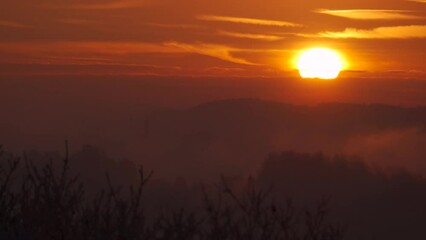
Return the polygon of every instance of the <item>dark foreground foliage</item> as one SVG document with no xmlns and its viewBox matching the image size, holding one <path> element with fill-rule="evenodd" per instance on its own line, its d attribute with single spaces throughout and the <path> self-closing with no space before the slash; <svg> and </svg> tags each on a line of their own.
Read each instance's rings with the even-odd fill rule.
<svg viewBox="0 0 426 240">
<path fill-rule="evenodd" d="M 44 240 L 55 239 L 67 240 L 92 239 L 112 240 L 143 239 L 206 239 L 229 240 L 272 239 L 297 240 L 343 240 L 342 230 L 326 221 L 327 209 L 325 203 L 320 203 L 313 211 L 304 211 L 296 209 L 290 200 L 283 204 L 275 203 L 270 196 L 270 190 L 257 190 L 253 180 L 249 180 L 245 191 L 238 193 L 232 189 L 223 177 L 216 195 L 204 190 L 203 203 L 197 210 L 187 210 L 183 209 L 149 218 L 145 214 L 144 210 L 150 207 L 143 204 L 145 186 L 153 173 L 146 175 L 142 168 L 139 171 L 139 185 L 130 187 L 127 193 L 122 192 L 112 184 L 107 174 L 107 188 L 99 191 L 96 197 L 88 197 L 83 184 L 77 176 L 72 176 L 69 171 L 70 161 L 66 156 L 59 171 L 54 167 L 52 162 L 43 167 L 39 167 L 24 159 L 10 158 L 0 166 L 0 239 Z M 16 174 L 20 168 L 24 169 L 24 173 Z"/>
</svg>

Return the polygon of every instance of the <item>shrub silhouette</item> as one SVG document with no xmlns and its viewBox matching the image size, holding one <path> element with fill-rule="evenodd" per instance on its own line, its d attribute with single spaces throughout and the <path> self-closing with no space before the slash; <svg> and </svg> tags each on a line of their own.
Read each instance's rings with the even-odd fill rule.
<svg viewBox="0 0 426 240">
<path fill-rule="evenodd" d="M 242 240 L 273 239 L 296 240 L 338 240 L 343 239 L 341 228 L 326 222 L 327 208 L 325 201 L 321 203 L 312 211 L 305 211 L 295 208 L 290 199 L 284 204 L 274 202 L 269 190 L 257 189 L 253 179 L 249 179 L 245 191 L 238 193 L 232 189 L 227 180 L 223 176 L 215 195 L 205 189 L 201 206 L 195 210 L 180 209 L 169 213 L 160 213 L 155 217 L 148 220 L 144 211 L 148 206 L 143 205 L 144 190 L 153 173 L 146 174 L 142 168 L 139 169 L 139 183 L 126 191 L 114 186 L 106 174 L 107 187 L 99 191 L 96 197 L 87 197 L 84 186 L 78 177 L 70 174 L 70 162 L 67 152 L 60 169 L 54 167 L 53 160 L 43 167 L 35 166 L 30 160 L 11 157 L 3 160 L 0 166 L 0 239 L 29 239 L 33 240 L 59 239 L 63 240 L 96 239 L 108 240 L 167 239 L 193 239 Z M 25 169 L 24 174 L 16 174 L 21 165 Z"/>
</svg>

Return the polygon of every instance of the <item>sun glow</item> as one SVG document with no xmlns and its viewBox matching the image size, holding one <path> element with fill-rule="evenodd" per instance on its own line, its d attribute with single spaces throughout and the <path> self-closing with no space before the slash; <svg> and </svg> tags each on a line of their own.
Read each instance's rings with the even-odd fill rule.
<svg viewBox="0 0 426 240">
<path fill-rule="evenodd" d="M 343 62 L 339 55 L 336 51 L 330 49 L 324 48 L 314 48 L 302 52 L 299 58 L 297 63 L 297 67 L 302 78 L 334 79 L 337 78 L 341 71 L 343 67 Z"/>
</svg>

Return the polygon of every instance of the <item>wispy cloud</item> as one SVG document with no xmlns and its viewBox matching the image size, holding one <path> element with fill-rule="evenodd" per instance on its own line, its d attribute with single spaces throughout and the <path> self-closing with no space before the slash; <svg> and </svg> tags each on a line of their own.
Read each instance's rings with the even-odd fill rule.
<svg viewBox="0 0 426 240">
<path fill-rule="evenodd" d="M 318 34 L 317 36 L 331 38 L 344 38 L 367 39 L 399 39 L 422 38 L 426 38 L 426 25 L 413 25 L 409 26 L 402 26 L 382 27 L 371 29 L 365 30 L 367 29 L 362 29 L 348 28 L 343 31 L 339 32 L 323 32 Z"/>
<path fill-rule="evenodd" d="M 300 27 L 301 25 L 295 23 L 283 21 L 271 20 L 262 19 L 250 18 L 234 17 L 228 16 L 206 15 L 200 15 L 196 17 L 196 18 L 200 20 L 209 21 L 225 22 L 236 23 L 244 24 L 261 25 L 267 26 L 288 27 Z"/>
<path fill-rule="evenodd" d="M 400 19 L 398 20 L 405 19 L 414 19 L 425 18 L 420 16 L 411 15 L 412 11 L 400 10 L 389 10 L 367 9 L 355 9 L 341 10 L 337 10 L 319 9 L 321 10 L 316 10 L 316 12 L 329 15 L 346 18 L 362 20 L 389 20 Z"/>
<path fill-rule="evenodd" d="M 166 46 L 161 43 L 127 42 L 123 41 L 110 42 L 108 41 L 80 41 L 76 42 L 70 41 L 60 41 L 56 42 L 0 42 L 0 53 L 16 53 L 37 56 L 44 56 L 45 54 L 52 55 L 59 55 L 66 56 L 70 55 L 74 56 L 78 54 L 82 56 L 93 55 L 99 55 L 106 56 L 115 55 L 113 56 L 131 54 L 156 53 L 165 54 L 172 53 L 180 53 L 184 52 L 183 50 Z"/>
<path fill-rule="evenodd" d="M 426 3 L 426 0 L 409 0 L 407 1 L 413 2 Z"/>
<path fill-rule="evenodd" d="M 272 41 L 282 40 L 285 37 L 273 35 L 257 34 L 243 33 L 224 31 L 219 31 L 217 32 L 221 35 L 233 37 L 238 38 L 244 38 L 257 40 Z"/>
<path fill-rule="evenodd" d="M 0 53 L 13 54 L 24 54 L 28 56 L 39 57 L 43 58 L 46 56 L 76 57 L 76 55 L 80 56 L 115 57 L 138 54 L 156 53 L 157 54 L 181 54 L 192 53 L 199 54 L 216 58 L 226 61 L 240 64 L 251 65 L 258 65 L 244 59 L 233 56 L 232 53 L 253 51 L 249 49 L 242 49 L 234 48 L 222 45 L 208 44 L 200 43 L 194 44 L 175 42 L 175 41 L 163 43 L 126 42 L 125 41 L 111 42 L 83 42 L 60 41 L 56 42 L 40 42 L 36 43 L 24 42 L 6 42 L 0 43 Z"/>
<path fill-rule="evenodd" d="M 22 24 L 16 22 L 8 21 L 1 21 L 0 19 L 0 27 L 4 27 L 17 28 L 29 28 L 30 26 Z"/>
<path fill-rule="evenodd" d="M 177 24 L 163 23 L 159 23 L 147 22 L 149 23 L 144 23 L 143 25 L 156 27 L 163 28 L 173 28 L 190 29 L 199 29 L 204 28 L 203 26 L 192 24 Z"/>
<path fill-rule="evenodd" d="M 113 0 L 115 1 L 110 1 L 99 3 L 79 3 L 56 5 L 50 7 L 57 8 L 67 8 L 71 9 L 92 10 L 111 10 L 122 9 L 133 8 L 144 7 L 150 3 L 146 0 Z"/>
<path fill-rule="evenodd" d="M 226 46 L 209 44 L 190 44 L 175 42 L 168 42 L 164 45 L 178 48 L 190 53 L 194 53 L 212 57 L 220 59 L 226 61 L 234 63 L 249 65 L 258 65 L 248 61 L 244 59 L 232 56 L 232 52 L 240 51 L 238 49 L 234 49 Z"/>
<path fill-rule="evenodd" d="M 57 20 L 58 22 L 63 23 L 74 25 L 88 25 L 92 24 L 97 23 L 96 21 L 83 19 L 61 19 Z"/>
</svg>

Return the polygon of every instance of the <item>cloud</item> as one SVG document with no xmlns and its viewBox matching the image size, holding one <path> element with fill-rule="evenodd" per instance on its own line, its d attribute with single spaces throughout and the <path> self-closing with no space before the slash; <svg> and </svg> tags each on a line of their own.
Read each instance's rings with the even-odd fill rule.
<svg viewBox="0 0 426 240">
<path fill-rule="evenodd" d="M 58 22 L 67 24 L 76 25 L 88 25 L 97 23 L 96 21 L 83 19 L 60 19 L 56 21 L 58 21 Z"/>
<path fill-rule="evenodd" d="M 343 31 L 339 32 L 323 32 L 315 36 L 330 38 L 343 38 L 366 39 L 399 39 L 422 38 L 426 38 L 426 25 L 411 25 L 409 26 L 401 26 L 381 27 L 365 30 L 367 29 L 360 29 L 348 28 Z M 307 34 L 303 36 L 308 36 Z"/>
<path fill-rule="evenodd" d="M 299 27 L 302 25 L 294 23 L 283 21 L 272 20 L 260 19 L 250 18 L 232 17 L 228 16 L 206 15 L 201 15 L 196 17 L 197 19 L 205 21 L 227 22 L 234 23 L 246 24 L 259 25 L 269 26 L 286 27 Z"/>
<path fill-rule="evenodd" d="M 120 41 L 106 42 L 108 41 L 93 41 L 89 42 L 77 41 L 51 41 L 41 42 L 0 42 L 0 68 L 3 67 L 0 72 L 0 75 L 10 74 L 15 75 L 35 75 L 39 74 L 44 75 L 67 74 L 73 75 L 78 74 L 121 74 L 119 75 L 139 73 L 144 75 L 155 73 L 165 75 L 175 73 L 180 70 L 176 64 L 162 61 L 149 61 L 145 58 L 135 57 L 138 54 L 152 54 L 165 55 L 174 54 L 181 55 L 187 53 L 187 51 L 159 43 L 130 42 Z"/>
<path fill-rule="evenodd" d="M 147 22 L 149 23 L 144 23 L 143 25 L 156 27 L 165 28 L 173 28 L 190 29 L 200 29 L 204 28 L 203 26 L 192 24 L 177 24 L 163 23 Z"/>
<path fill-rule="evenodd" d="M 238 38 L 244 38 L 258 40 L 273 41 L 282 40 L 283 38 L 284 37 L 273 35 L 255 34 L 241 33 L 225 31 L 219 31 L 218 33 L 221 35 L 233 37 Z"/>
<path fill-rule="evenodd" d="M 160 43 L 158 44 L 152 43 L 119 41 L 115 42 L 103 41 L 85 41 L 87 42 L 80 41 L 76 42 L 70 41 L 59 41 L 57 42 L 4 42 L 0 43 L 0 53 L 6 53 L 13 54 L 13 53 L 30 55 L 42 57 L 46 55 L 65 56 L 69 55 L 73 56 L 99 55 L 122 55 L 133 54 L 156 53 L 164 54 L 171 53 L 182 53 L 182 50 L 166 46 Z"/>
<path fill-rule="evenodd" d="M 232 56 L 231 52 L 238 51 L 242 50 L 230 48 L 226 46 L 217 45 L 209 44 L 190 44 L 174 42 L 169 42 L 164 45 L 178 48 L 187 51 L 185 52 L 195 53 L 216 58 L 226 61 L 234 63 L 242 64 L 247 65 L 259 65 L 254 63 L 253 63 L 241 58 L 239 58 Z"/>
<path fill-rule="evenodd" d="M 14 22 L 8 21 L 1 21 L 0 19 L 0 27 L 4 27 L 17 28 L 26 28 L 30 27 L 30 26 Z"/>
<path fill-rule="evenodd" d="M 426 0 L 409 0 L 407 1 L 413 2 L 426 3 Z"/>
<path fill-rule="evenodd" d="M 400 19 L 398 20 L 405 19 L 419 19 L 425 17 L 414 16 L 416 15 L 410 15 L 411 11 L 399 10 L 387 10 L 365 9 L 359 9 L 339 10 L 335 10 L 321 9 L 316 11 L 316 12 L 329 15 L 346 18 L 362 20 L 389 20 Z"/>
<path fill-rule="evenodd" d="M 182 43 L 173 41 L 162 43 L 134 42 L 120 41 L 60 41 L 54 42 L 0 42 L 0 53 L 7 54 L 14 54 L 38 57 L 54 56 L 67 57 L 73 57 L 77 56 L 81 57 L 94 56 L 124 56 L 130 54 L 148 54 L 152 53 L 159 54 L 171 54 L 194 53 L 213 57 L 235 63 L 250 65 L 260 65 L 248 61 L 244 59 L 232 56 L 232 53 L 241 52 L 248 53 L 280 52 L 288 50 L 283 49 L 248 49 L 234 48 L 222 45 L 208 44 L 200 43 L 194 44 Z"/>
<path fill-rule="evenodd" d="M 62 5 L 58 7 L 63 8 L 76 9 L 85 10 L 109 10 L 124 9 L 133 8 L 144 7 L 148 5 L 148 1 L 146 0 L 114 0 L 116 1 L 111 1 L 100 3 L 81 3 Z M 59 6 L 55 6 L 53 7 L 57 7 Z"/>
</svg>

